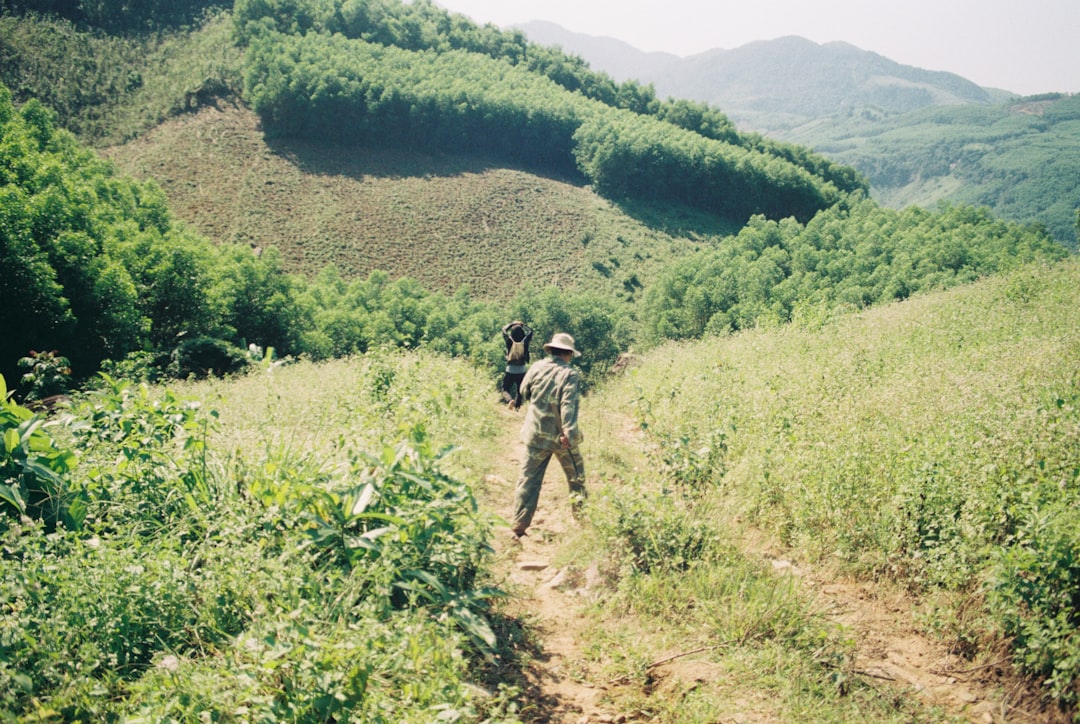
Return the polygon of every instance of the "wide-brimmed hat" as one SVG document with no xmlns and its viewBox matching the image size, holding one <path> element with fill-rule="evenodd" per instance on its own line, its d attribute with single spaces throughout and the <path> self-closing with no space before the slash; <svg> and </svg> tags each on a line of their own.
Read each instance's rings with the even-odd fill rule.
<svg viewBox="0 0 1080 724">
<path fill-rule="evenodd" d="M 549 353 L 553 350 L 567 351 L 572 352 L 574 357 L 578 357 L 582 354 L 575 348 L 575 342 L 572 336 L 566 333 L 556 333 L 549 342 L 543 345 L 543 349 Z"/>
</svg>

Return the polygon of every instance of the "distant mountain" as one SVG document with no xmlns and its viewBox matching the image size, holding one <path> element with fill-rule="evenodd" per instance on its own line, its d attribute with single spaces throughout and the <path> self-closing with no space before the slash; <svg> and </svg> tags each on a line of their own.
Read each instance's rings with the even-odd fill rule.
<svg viewBox="0 0 1080 724">
<path fill-rule="evenodd" d="M 631 79 L 653 84 L 660 98 L 674 97 L 704 101 L 718 107 L 742 127 L 765 132 L 789 129 L 819 117 L 868 106 L 892 113 L 903 113 L 934 105 L 993 104 L 1011 95 L 984 88 L 953 73 L 925 70 L 901 64 L 846 43 L 835 42 L 822 45 L 797 36 L 754 42 L 732 50 L 716 49 L 687 57 L 641 51 L 619 40 L 575 33 L 549 22 L 535 21 L 516 26 L 538 44 L 560 46 L 564 51 L 580 56 L 593 67 L 620 81 Z"/>
<path fill-rule="evenodd" d="M 518 26 L 534 43 L 559 46 L 619 81 L 632 80 L 653 84 L 658 96 L 704 101 L 719 108 L 743 130 L 753 130 L 776 139 L 809 147 L 837 162 L 854 167 L 870 181 L 873 196 L 887 207 L 900 208 L 913 204 L 932 209 L 942 201 L 988 207 L 1001 218 L 1045 225 L 1058 240 L 1078 250 L 1077 217 L 1080 197 L 1080 95 L 1054 94 L 1026 98 L 1001 90 L 983 88 L 955 74 L 914 68 L 840 41 L 823 45 L 795 36 L 751 43 L 733 50 L 717 49 L 683 58 L 669 53 L 647 53 L 619 40 L 574 33 L 550 22 L 532 22 Z"/>
</svg>

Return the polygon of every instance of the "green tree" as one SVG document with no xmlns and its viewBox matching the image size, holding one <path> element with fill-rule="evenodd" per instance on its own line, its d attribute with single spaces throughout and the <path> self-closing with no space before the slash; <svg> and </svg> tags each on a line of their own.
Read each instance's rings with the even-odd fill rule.
<svg viewBox="0 0 1080 724">
<path fill-rule="evenodd" d="M 223 248 L 215 269 L 210 304 L 221 310 L 223 330 L 229 337 L 245 344 L 256 344 L 264 348 L 273 347 L 282 354 L 288 354 L 299 347 L 303 331 L 309 324 L 297 299 L 297 281 L 283 272 L 281 254 L 274 248 L 267 249 L 258 257 L 246 246 L 237 245 Z"/>
</svg>

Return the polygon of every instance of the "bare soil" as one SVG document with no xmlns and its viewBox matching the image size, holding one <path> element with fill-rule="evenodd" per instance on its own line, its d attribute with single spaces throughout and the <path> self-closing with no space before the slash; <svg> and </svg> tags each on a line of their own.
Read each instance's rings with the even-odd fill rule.
<svg viewBox="0 0 1080 724">
<path fill-rule="evenodd" d="M 744 552 L 770 560 L 776 575 L 795 575 L 826 617 L 846 628 L 855 643 L 854 674 L 894 697 L 916 697 L 951 721 L 988 722 L 1065 722 L 1067 717 L 1040 708 L 1037 695 L 1021 678 L 1013 676 L 1005 654 L 978 658 L 989 663 L 974 664 L 919 629 L 914 614 L 920 604 L 906 593 L 873 583 L 845 580 L 791 561 L 758 536 L 747 535 Z M 569 530 L 578 524 L 571 515 L 561 470 L 555 463 L 549 468 L 534 524 L 519 545 L 505 529 L 496 541 L 498 574 L 513 597 L 508 611 L 533 633 L 532 655 L 524 659 L 525 720 L 558 724 L 591 724 L 643 721 L 637 713 L 620 708 L 620 695 L 628 682 L 603 680 L 602 669 L 585 651 L 588 603 L 605 592 L 598 572 L 561 570 L 553 564 Z M 659 652 L 650 670 L 649 696 L 675 695 L 698 682 L 717 679 L 721 667 L 689 652 Z M 507 443 L 499 471 L 488 479 L 487 494 L 497 512 L 508 519 L 523 446 L 517 441 L 520 416 L 503 409 Z M 762 704 L 762 692 L 738 691 L 731 707 L 741 713 L 730 721 L 777 721 Z M 624 442 L 638 453 L 645 443 L 639 429 L 620 419 Z M 590 450 L 584 449 L 588 471 Z"/>
</svg>

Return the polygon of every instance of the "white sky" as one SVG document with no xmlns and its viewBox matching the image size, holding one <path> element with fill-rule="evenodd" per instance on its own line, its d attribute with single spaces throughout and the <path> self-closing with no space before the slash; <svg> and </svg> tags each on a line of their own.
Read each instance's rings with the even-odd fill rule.
<svg viewBox="0 0 1080 724">
<path fill-rule="evenodd" d="M 441 7 L 465 15 L 482 24 L 490 22 L 502 27 L 537 20 L 552 21 L 573 32 L 616 38 L 645 51 L 665 51 L 684 56 L 715 48 L 732 49 L 750 42 L 796 34 L 819 43 L 843 41 L 909 66 L 956 73 L 982 86 L 998 88 L 1026 95 L 1053 91 L 1080 92 L 1080 0 L 435 0 Z"/>
</svg>

